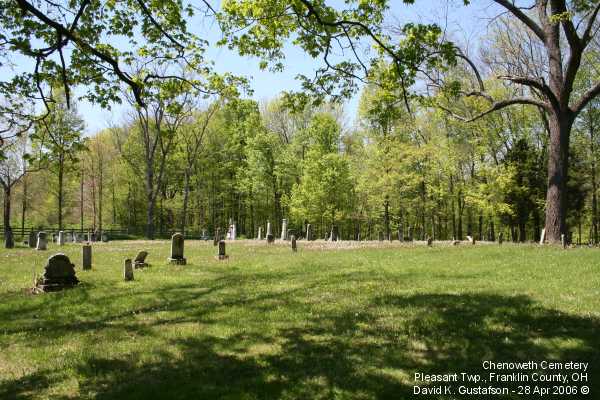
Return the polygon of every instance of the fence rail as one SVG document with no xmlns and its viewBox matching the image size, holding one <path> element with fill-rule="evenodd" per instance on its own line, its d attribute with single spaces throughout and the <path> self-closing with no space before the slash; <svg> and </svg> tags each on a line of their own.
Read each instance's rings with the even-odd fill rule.
<svg viewBox="0 0 600 400">
<path fill-rule="evenodd" d="M 109 239 L 133 239 L 145 237 L 145 232 L 143 228 L 112 228 L 99 230 L 92 227 L 82 229 L 79 227 L 77 228 L 65 227 L 61 230 L 66 233 L 75 234 L 86 234 L 97 232 L 98 236 L 105 233 Z M 58 227 L 48 227 L 40 226 L 38 227 L 12 228 L 13 236 L 15 240 L 28 238 L 31 233 L 37 234 L 37 232 L 43 231 L 50 235 L 54 234 L 58 235 L 59 230 Z M 207 231 L 189 230 L 185 232 L 186 238 L 193 239 L 205 239 L 211 237 Z M 176 232 L 180 230 L 170 229 L 168 230 L 157 230 L 154 236 L 158 239 L 163 239 L 170 238 Z M 4 240 L 4 226 L 0 225 L 0 237 Z M 100 240 L 99 236 L 96 240 Z"/>
</svg>

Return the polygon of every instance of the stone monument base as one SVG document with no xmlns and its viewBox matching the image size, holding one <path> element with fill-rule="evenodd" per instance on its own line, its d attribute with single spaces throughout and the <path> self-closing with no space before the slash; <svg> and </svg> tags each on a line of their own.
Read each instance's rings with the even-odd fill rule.
<svg viewBox="0 0 600 400">
<path fill-rule="evenodd" d="M 186 265 L 186 259 L 184 258 L 168 258 L 168 262 L 171 264 L 178 265 Z"/>
</svg>

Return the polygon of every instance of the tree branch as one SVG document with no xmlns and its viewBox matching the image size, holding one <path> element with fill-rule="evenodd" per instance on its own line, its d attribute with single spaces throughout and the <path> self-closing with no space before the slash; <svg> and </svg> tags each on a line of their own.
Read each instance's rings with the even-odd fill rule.
<svg viewBox="0 0 600 400">
<path fill-rule="evenodd" d="M 495 0 L 493 1 L 502 6 L 506 9 L 533 31 L 538 38 L 545 43 L 546 35 L 541 27 L 533 20 L 522 11 L 522 10 L 509 0 Z"/>
</svg>

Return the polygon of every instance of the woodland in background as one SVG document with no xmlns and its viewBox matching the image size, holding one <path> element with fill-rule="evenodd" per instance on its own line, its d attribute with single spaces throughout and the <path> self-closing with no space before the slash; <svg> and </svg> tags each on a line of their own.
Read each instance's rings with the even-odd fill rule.
<svg viewBox="0 0 600 400">
<path fill-rule="evenodd" d="M 210 236 L 218 226 L 222 233 L 231 219 L 236 222 L 238 235 L 251 238 L 257 236 L 257 229 L 270 220 L 278 235 L 282 218 L 289 218 L 289 226 L 300 236 L 309 222 L 321 239 L 336 225 L 342 239 L 378 239 L 380 231 L 397 241 L 399 229 L 407 239 L 410 229 L 414 238 L 462 239 L 469 235 L 482 240 L 495 240 L 501 231 L 507 240 L 520 241 L 539 240 L 544 221 L 548 130 L 536 107 L 524 105 L 504 109 L 469 124 L 455 120 L 442 110 L 414 103 L 412 116 L 402 104 L 387 103 L 392 97 L 379 87 L 369 86 L 362 91 L 356 124 L 338 105 L 308 106 L 298 113 L 288 109 L 280 98 L 262 104 L 237 98 L 221 99 L 202 103 L 188 98 L 180 103 L 188 106 L 172 108 L 165 102 L 150 103 L 145 110 L 134 106 L 123 124 L 82 139 L 83 122 L 75 107 L 57 103 L 52 117 L 38 126 L 32 140 L 19 139 L 3 162 L 3 179 L 26 162 L 29 171 L 12 187 L 10 215 L 14 232 L 23 226 L 93 229 L 123 228 L 135 236 L 164 237 L 176 229 L 196 238 L 204 229 Z M 569 181 L 569 228 L 575 232 L 574 240 L 598 242 L 597 181 L 596 177 L 599 112 L 595 103 L 584 112 L 575 125 Z M 464 101 L 461 107 L 481 107 L 476 101 Z"/>
</svg>

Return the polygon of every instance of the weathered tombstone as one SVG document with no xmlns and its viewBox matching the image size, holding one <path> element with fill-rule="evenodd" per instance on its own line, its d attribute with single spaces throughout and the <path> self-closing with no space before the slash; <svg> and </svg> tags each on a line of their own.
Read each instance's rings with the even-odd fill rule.
<svg viewBox="0 0 600 400">
<path fill-rule="evenodd" d="M 63 231 L 59 231 L 58 236 L 58 243 L 60 246 L 64 245 L 65 241 L 65 232 Z"/>
<path fill-rule="evenodd" d="M 545 243 L 546 233 L 545 227 L 544 229 L 543 227 L 542 231 L 539 244 L 542 245 Z"/>
<path fill-rule="evenodd" d="M 291 247 L 293 252 L 297 252 L 297 246 L 296 239 L 295 235 L 291 235 L 290 240 L 291 238 Z"/>
<path fill-rule="evenodd" d="M 307 224 L 306 227 L 306 237 L 307 241 L 312 241 L 313 239 L 312 225 L 311 224 Z"/>
<path fill-rule="evenodd" d="M 564 234 L 561 234 L 561 243 L 563 248 L 566 249 L 568 245 L 567 238 L 568 237 Z"/>
<path fill-rule="evenodd" d="M 235 221 L 232 225 L 231 240 L 236 240 L 237 238 L 237 231 L 236 224 Z"/>
<path fill-rule="evenodd" d="M 339 239 L 339 233 L 337 225 L 332 225 L 330 233 L 329 241 L 338 241 Z"/>
<path fill-rule="evenodd" d="M 94 238 L 93 239 L 93 234 L 88 229 L 87 236 L 87 242 L 92 242 Z"/>
<path fill-rule="evenodd" d="M 29 233 L 28 244 L 30 248 L 34 248 L 36 246 L 37 238 L 36 234 L 33 230 Z"/>
<path fill-rule="evenodd" d="M 262 227 L 259 227 L 258 230 L 257 240 L 262 240 Z"/>
<path fill-rule="evenodd" d="M 503 234 L 501 231 L 498 236 L 498 241 L 499 245 L 502 245 L 503 241 Z"/>
<path fill-rule="evenodd" d="M 471 243 L 473 245 L 475 245 L 476 241 L 474 237 L 468 236 L 467 237 L 467 238 L 470 244 Z"/>
<path fill-rule="evenodd" d="M 92 269 L 92 246 L 89 244 L 84 244 L 82 247 L 82 269 L 84 270 L 88 270 Z"/>
<path fill-rule="evenodd" d="M 171 241 L 172 239 L 171 248 L 171 255 L 167 260 L 172 264 L 182 265 L 186 265 L 186 259 L 183 257 L 184 253 L 184 236 L 180 233 L 176 233 L 172 235 Z"/>
<path fill-rule="evenodd" d="M 287 240 L 287 227 L 288 223 L 287 219 L 283 219 L 282 222 L 281 239 L 282 240 Z"/>
<path fill-rule="evenodd" d="M 43 232 L 39 232 L 37 238 L 37 243 L 36 250 L 47 250 L 47 237 L 46 233 L 42 231 Z"/>
<path fill-rule="evenodd" d="M 124 262 L 124 268 L 123 272 L 125 281 L 130 281 L 134 280 L 134 276 L 131 259 L 126 259 Z"/>
<path fill-rule="evenodd" d="M 108 242 L 109 240 L 108 234 L 107 234 L 103 232 L 101 235 L 101 241 L 104 242 Z"/>
<path fill-rule="evenodd" d="M 36 280 L 36 285 L 33 289 L 33 293 L 57 291 L 77 285 L 79 281 L 76 276 L 74 266 L 66 255 L 62 254 L 56 254 L 48 258 L 44 274 Z"/>
<path fill-rule="evenodd" d="M 11 228 L 7 228 L 4 233 L 5 235 L 5 248 L 14 248 L 14 238 L 13 233 Z"/>
<path fill-rule="evenodd" d="M 146 251 L 139 251 L 134 260 L 134 268 L 136 269 L 148 267 L 148 265 L 145 261 L 146 257 L 148 256 L 148 252 Z"/>
<path fill-rule="evenodd" d="M 427 236 L 426 242 L 427 240 L 427 246 L 432 246 L 433 242 L 433 239 L 431 237 Z"/>
<path fill-rule="evenodd" d="M 220 240 L 218 246 L 218 252 L 217 259 L 220 260 L 224 260 L 228 259 L 228 255 L 226 255 L 226 243 L 224 240 Z"/>
<path fill-rule="evenodd" d="M 267 243 L 270 244 L 274 242 L 274 234 L 273 236 L 271 224 L 270 222 L 267 222 L 267 230 L 266 235 Z"/>
<path fill-rule="evenodd" d="M 216 228 L 215 233 L 213 240 L 213 246 L 216 246 L 220 240 L 220 228 Z"/>
</svg>

